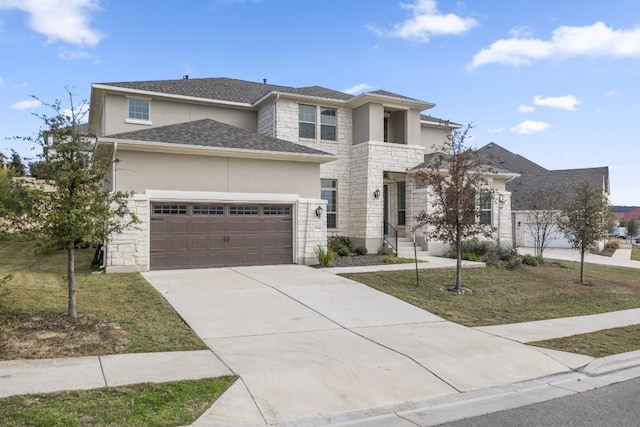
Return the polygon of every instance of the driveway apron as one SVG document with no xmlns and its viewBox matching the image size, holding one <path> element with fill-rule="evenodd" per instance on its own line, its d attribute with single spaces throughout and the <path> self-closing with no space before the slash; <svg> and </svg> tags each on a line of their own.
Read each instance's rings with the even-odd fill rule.
<svg viewBox="0 0 640 427">
<path fill-rule="evenodd" d="M 445 321 L 437 316 L 354 281 L 305 266 L 282 265 L 195 270 L 144 272 L 144 277 L 158 290 L 210 348 L 240 379 L 198 421 L 211 424 L 270 424 L 420 401 L 439 396 L 507 384 L 565 371 L 577 367 L 564 365 L 559 360 L 529 346 Z"/>
</svg>

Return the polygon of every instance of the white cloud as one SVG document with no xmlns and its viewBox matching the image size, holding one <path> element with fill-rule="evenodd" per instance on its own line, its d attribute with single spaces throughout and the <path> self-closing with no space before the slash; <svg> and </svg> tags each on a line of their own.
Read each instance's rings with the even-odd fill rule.
<svg viewBox="0 0 640 427">
<path fill-rule="evenodd" d="M 509 35 L 514 38 L 521 38 L 525 37 L 528 38 L 532 36 L 533 35 L 533 31 L 530 27 L 524 26 L 520 26 L 516 27 L 513 27 L 513 28 L 509 30 Z"/>
<path fill-rule="evenodd" d="M 63 59 L 68 61 L 82 59 L 87 59 L 92 57 L 87 51 L 79 50 L 73 50 L 65 48 L 58 49 L 58 56 Z"/>
<path fill-rule="evenodd" d="M 11 105 L 10 109 L 21 110 L 30 109 L 38 107 L 43 104 L 42 103 L 42 102 L 38 100 L 34 99 L 28 99 L 30 100 L 25 100 L 17 102 Z"/>
<path fill-rule="evenodd" d="M 457 35 L 468 31 L 479 24 L 474 18 L 464 18 L 452 13 L 445 14 L 438 13 L 436 0 L 416 0 L 413 4 L 405 3 L 401 3 L 401 8 L 411 11 L 413 16 L 400 23 L 396 24 L 389 30 L 379 28 L 375 26 L 367 26 L 370 30 L 381 36 L 386 36 L 393 37 L 425 43 L 428 43 L 431 37 L 445 35 Z"/>
<path fill-rule="evenodd" d="M 615 90 L 610 90 L 605 93 L 605 96 L 609 97 L 611 96 L 615 96 L 619 94 L 619 91 Z"/>
<path fill-rule="evenodd" d="M 566 95 L 568 96 L 555 97 L 551 97 L 543 98 L 539 96 L 534 96 L 534 104 L 538 106 L 543 106 L 553 108 L 566 110 L 571 111 L 575 111 L 577 105 L 582 103 L 573 95 Z"/>
<path fill-rule="evenodd" d="M 526 120 L 511 128 L 511 131 L 521 134 L 530 134 L 543 131 L 549 128 L 551 124 L 541 121 Z"/>
<path fill-rule="evenodd" d="M 529 113 L 534 111 L 536 107 L 532 106 L 526 105 L 521 105 L 518 107 L 518 111 L 524 113 Z"/>
<path fill-rule="evenodd" d="M 493 43 L 488 47 L 483 49 L 474 56 L 470 67 L 475 68 L 485 64 L 496 63 L 507 64 L 515 66 L 524 65 L 529 65 L 535 60 L 554 58 L 562 59 L 572 57 L 583 56 L 621 58 L 628 57 L 640 57 L 640 26 L 629 30 L 611 28 L 602 22 L 597 22 L 589 26 L 561 26 L 554 30 L 550 40 L 544 40 L 518 35 L 505 39 L 501 39 Z"/>
<path fill-rule="evenodd" d="M 373 88 L 373 86 L 366 83 L 361 83 L 348 88 L 343 90 L 343 92 L 350 94 L 354 94 L 363 92 Z"/>
<path fill-rule="evenodd" d="M 29 28 L 47 37 L 48 42 L 62 41 L 74 45 L 88 47 L 94 47 L 101 41 L 102 35 L 96 30 L 91 28 L 89 23 L 90 13 L 100 9 L 97 0 L 0 0 L 0 9 L 16 9 L 29 14 Z"/>
</svg>

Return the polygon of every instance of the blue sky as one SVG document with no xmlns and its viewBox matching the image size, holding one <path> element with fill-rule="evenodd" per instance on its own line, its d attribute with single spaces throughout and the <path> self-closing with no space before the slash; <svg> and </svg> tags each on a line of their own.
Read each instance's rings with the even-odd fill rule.
<svg viewBox="0 0 640 427">
<path fill-rule="evenodd" d="M 478 148 L 492 141 L 549 169 L 610 166 L 612 204 L 640 205 L 638 178 L 640 145 L 633 126 L 638 117 L 640 93 L 640 3 L 636 0 L 589 1 L 579 0 L 524 0 L 465 2 L 442 0 L 328 0 L 320 1 L 254 0 L 135 0 L 0 0 L 0 150 L 7 154 L 13 149 L 25 156 L 34 156 L 32 146 L 4 138 L 35 134 L 41 122 L 32 115 L 50 112 L 29 97 L 35 95 L 47 103 L 66 96 L 65 85 L 74 88 L 78 103 L 90 95 L 90 83 L 181 78 L 185 73 L 193 77 L 228 77 L 291 86 L 320 86 L 351 92 L 382 89 L 438 104 L 426 113 L 464 124 L 474 123 L 470 145 Z"/>
</svg>

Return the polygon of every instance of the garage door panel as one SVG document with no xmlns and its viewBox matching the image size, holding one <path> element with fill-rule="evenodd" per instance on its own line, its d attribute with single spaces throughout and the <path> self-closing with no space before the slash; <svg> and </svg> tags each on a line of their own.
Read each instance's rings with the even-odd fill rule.
<svg viewBox="0 0 640 427">
<path fill-rule="evenodd" d="M 213 267 L 293 263 L 293 233 L 291 213 L 291 206 L 281 205 L 227 205 L 211 203 L 197 204 L 174 203 L 154 203 L 151 220 L 150 253 L 151 269 L 202 268 Z"/>
</svg>

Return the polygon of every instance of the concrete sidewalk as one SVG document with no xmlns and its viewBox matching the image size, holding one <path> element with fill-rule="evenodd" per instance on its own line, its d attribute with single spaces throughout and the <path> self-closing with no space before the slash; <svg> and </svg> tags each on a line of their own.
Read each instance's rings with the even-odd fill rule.
<svg viewBox="0 0 640 427">
<path fill-rule="evenodd" d="M 635 261 L 630 259 L 631 251 L 631 247 L 626 248 L 623 244 L 622 248 L 616 250 L 613 256 L 611 257 L 589 253 L 585 254 L 585 263 L 623 267 L 640 269 L 640 261 Z M 580 255 L 578 251 L 573 249 L 547 248 L 544 251 L 544 259 L 555 259 L 559 260 L 580 262 Z M 534 255 L 534 248 L 519 247 L 517 249 L 521 256 L 525 254 Z"/>
<path fill-rule="evenodd" d="M 0 361 L 0 398 L 14 395 L 53 392 L 69 390 L 83 390 L 148 382 L 164 382 L 215 377 L 233 374 L 210 350 L 156 353 L 140 353 L 66 358 Z"/>
</svg>

